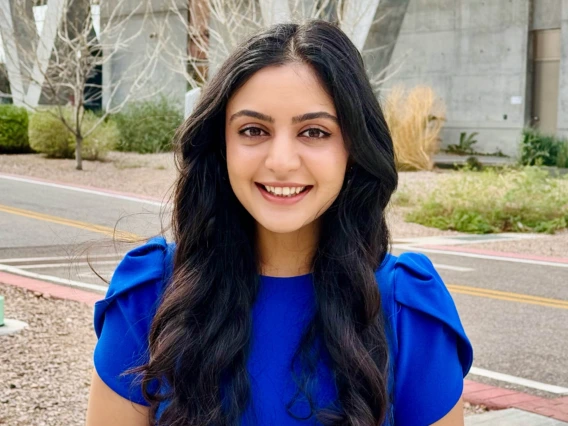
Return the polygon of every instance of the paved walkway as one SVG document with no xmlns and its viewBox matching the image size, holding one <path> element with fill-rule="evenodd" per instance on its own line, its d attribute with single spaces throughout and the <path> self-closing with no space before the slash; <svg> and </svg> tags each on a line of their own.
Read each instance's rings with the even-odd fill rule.
<svg viewBox="0 0 568 426">
<path fill-rule="evenodd" d="M 450 166 L 454 164 L 465 164 L 468 158 L 473 156 L 477 158 L 483 165 L 490 166 L 499 166 L 509 164 L 515 164 L 516 160 L 509 157 L 490 156 L 480 155 L 459 155 L 443 153 L 438 154 L 434 155 L 434 161 L 436 165 L 441 166 L 445 165 Z"/>
<path fill-rule="evenodd" d="M 475 382 L 470 380 L 465 380 L 464 393 L 464 400 L 476 405 L 483 405 L 493 410 L 501 410 L 511 408 L 518 409 L 512 411 L 508 410 L 500 417 L 494 417 L 499 418 L 500 423 L 467 423 L 472 425 L 485 424 L 511 426 L 524 425 L 528 426 L 547 425 L 568 425 L 568 396 L 556 398 L 544 398 L 508 389 L 497 387 Z M 543 423 L 546 419 L 557 420 L 557 422 L 549 423 Z M 519 415 L 527 417 L 521 422 L 517 421 Z M 523 413 L 534 413 L 531 417 Z M 520 414 L 517 411 L 523 410 Z"/>
<path fill-rule="evenodd" d="M 483 414 L 467 417 L 465 421 L 465 426 L 478 426 L 482 425 L 493 426 L 564 426 L 568 423 L 563 422 L 539 415 L 513 408 L 497 411 L 491 411 Z"/>
</svg>

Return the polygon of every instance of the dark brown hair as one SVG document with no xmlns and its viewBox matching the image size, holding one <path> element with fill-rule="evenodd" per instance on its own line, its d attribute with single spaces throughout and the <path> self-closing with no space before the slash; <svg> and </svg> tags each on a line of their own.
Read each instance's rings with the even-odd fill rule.
<svg viewBox="0 0 568 426">
<path fill-rule="evenodd" d="M 280 24 L 253 36 L 235 51 L 206 86 L 193 113 L 178 131 L 176 138 L 176 157 L 179 173 L 174 192 L 173 231 L 176 244 L 173 274 L 152 323 L 149 339 L 150 362 L 134 370 L 142 373 L 143 394 L 150 404 L 153 425 L 160 401 L 168 402 L 159 419 L 163 425 L 235 425 L 250 399 L 246 362 L 251 348 L 252 310 L 259 285 L 259 270 L 256 253 L 254 220 L 235 197 L 228 180 L 224 138 L 225 112 L 228 98 L 256 72 L 265 67 L 300 62 L 311 66 L 334 101 L 341 129 L 353 167 L 336 200 L 321 217 L 321 235 L 312 264 L 316 303 L 315 317 L 306 329 L 293 361 L 302 367 L 300 375 L 291 370 L 298 386 L 298 393 L 306 396 L 319 422 L 328 425 L 376 426 L 382 424 L 389 410 L 388 378 L 389 362 L 386 328 L 375 272 L 387 253 L 390 241 L 384 211 L 397 184 L 393 146 L 384 117 L 367 78 L 361 56 L 347 36 L 333 23 L 317 20 L 302 24 Z M 333 407 L 318 407 L 310 391 L 318 356 L 313 350 L 315 338 L 320 339 L 329 356 L 339 400 Z"/>
</svg>

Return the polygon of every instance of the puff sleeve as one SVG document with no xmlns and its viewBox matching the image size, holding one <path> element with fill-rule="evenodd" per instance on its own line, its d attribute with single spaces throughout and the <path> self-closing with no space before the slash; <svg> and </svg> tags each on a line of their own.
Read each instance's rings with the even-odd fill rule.
<svg viewBox="0 0 568 426">
<path fill-rule="evenodd" d="M 394 266 L 394 281 L 393 286 L 395 328 L 397 351 L 395 363 L 395 389 L 394 393 L 395 423 L 408 426 L 429 425 L 441 419 L 455 406 L 463 391 L 463 379 L 467 374 L 471 366 L 473 358 L 472 347 L 465 333 L 452 297 L 428 257 L 419 253 L 403 253 L 397 260 Z"/>
<path fill-rule="evenodd" d="M 94 312 L 94 328 L 98 340 L 94 350 L 94 366 L 101 379 L 114 391 L 123 397 L 139 404 L 148 405 L 142 395 L 140 387 L 134 384 L 135 375 L 119 376 L 128 369 L 146 363 L 148 359 L 148 338 L 150 326 L 163 292 L 163 285 L 170 276 L 171 248 L 163 237 L 159 236 L 128 252 L 116 268 L 112 277 L 105 298 L 95 303 Z"/>
</svg>

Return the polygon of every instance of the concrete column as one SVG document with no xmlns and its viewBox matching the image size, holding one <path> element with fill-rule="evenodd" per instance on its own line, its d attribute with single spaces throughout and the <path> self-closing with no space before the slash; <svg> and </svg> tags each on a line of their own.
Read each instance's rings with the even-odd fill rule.
<svg viewBox="0 0 568 426">
<path fill-rule="evenodd" d="M 561 32 L 561 47 L 560 70 L 559 89 L 558 112 L 558 128 L 557 133 L 561 136 L 568 137 L 568 0 L 561 0 L 561 20 L 560 24 Z"/>
<path fill-rule="evenodd" d="M 359 50 L 362 50 L 367 39 L 367 37 L 379 5 L 381 0 L 360 0 L 358 1 L 349 1 L 345 3 L 341 29 L 348 35 L 351 40 Z M 407 1 L 402 3 L 408 3 Z M 402 19 L 399 26 L 402 22 Z"/>
<path fill-rule="evenodd" d="M 131 0 L 120 3 L 120 11 L 116 8 L 117 0 L 101 0 L 100 14 L 101 26 L 101 42 L 103 46 L 103 54 L 106 59 L 115 51 L 118 32 L 113 30 L 120 26 L 122 39 L 134 37 L 129 44 L 118 49 L 103 66 L 103 108 L 117 105 L 131 95 L 133 100 L 158 92 L 165 95 L 183 111 L 187 86 L 185 76 L 175 72 L 169 63 L 172 59 L 169 53 L 175 53 L 180 59 L 187 56 L 188 37 L 186 27 L 175 14 L 170 12 L 170 7 L 175 4 L 181 16 L 188 16 L 188 2 L 183 0 L 168 1 L 158 0 L 148 0 L 148 8 L 145 1 Z M 143 77 L 144 84 L 133 93 L 132 88 L 133 80 L 140 72 L 140 67 L 148 64 L 143 59 L 148 57 L 148 52 L 154 52 L 159 43 L 163 43 L 168 53 L 159 57 L 154 68 L 148 70 L 149 75 Z M 164 28 L 163 40 L 156 39 Z M 104 30 L 108 24 L 110 30 Z M 151 20 L 148 14 L 151 13 Z"/>
<path fill-rule="evenodd" d="M 33 20 L 32 2 L 25 3 L 12 0 L 0 2 L 0 33 L 4 46 L 4 51 L 6 68 L 10 84 L 10 89 L 12 96 L 12 100 L 15 105 L 22 106 L 27 88 L 26 77 L 23 73 L 26 67 L 22 62 L 25 57 L 25 50 L 21 51 L 28 39 L 31 45 L 35 37 L 21 37 L 21 32 L 25 30 L 25 23 L 23 19 L 29 9 Z M 29 36 L 26 30 L 24 35 Z M 24 14 L 17 13 L 19 10 Z"/>
<path fill-rule="evenodd" d="M 261 10 L 265 26 L 270 26 L 274 24 L 280 23 L 284 23 L 290 21 L 291 17 L 291 11 L 287 0 L 259 0 L 259 3 Z"/>
</svg>

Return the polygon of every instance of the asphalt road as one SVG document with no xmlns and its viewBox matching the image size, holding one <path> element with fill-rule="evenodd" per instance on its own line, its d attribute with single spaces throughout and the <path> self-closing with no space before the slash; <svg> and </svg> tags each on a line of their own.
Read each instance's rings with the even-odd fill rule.
<svg viewBox="0 0 568 426">
<path fill-rule="evenodd" d="M 541 395 L 559 396 L 514 379 L 527 379 L 543 384 L 568 388 L 568 268 L 561 265 L 542 265 L 537 262 L 527 263 L 432 253 L 425 253 L 431 259 L 453 295 L 466 331 L 474 346 L 475 356 L 474 367 L 513 376 L 513 380 L 490 378 L 486 374 L 471 376 L 475 380 L 515 388 Z M 74 190 L 65 187 L 51 186 L 13 180 L 0 176 L 0 264 L 44 277 L 105 286 L 103 282 L 91 271 L 85 261 L 84 250 L 89 248 L 93 265 L 108 280 L 125 252 L 132 247 L 127 244 L 110 244 L 114 227 L 129 236 L 152 236 L 168 225 L 169 212 L 160 203 Z M 394 246 L 394 254 L 417 249 Z"/>
</svg>

